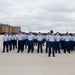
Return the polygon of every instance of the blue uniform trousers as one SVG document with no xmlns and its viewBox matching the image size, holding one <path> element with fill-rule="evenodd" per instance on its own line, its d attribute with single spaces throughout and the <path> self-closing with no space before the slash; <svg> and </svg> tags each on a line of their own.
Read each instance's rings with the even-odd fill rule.
<svg viewBox="0 0 75 75">
<path fill-rule="evenodd" d="M 8 41 L 3 41 L 3 52 L 5 52 L 5 47 L 7 52 L 8 52 Z"/>
<path fill-rule="evenodd" d="M 13 51 L 16 47 L 17 50 L 17 40 L 13 40 Z"/>
<path fill-rule="evenodd" d="M 73 41 L 70 41 L 70 50 L 73 51 Z"/>
<path fill-rule="evenodd" d="M 9 41 L 8 42 L 8 48 L 11 52 L 12 48 L 12 44 L 11 40 Z"/>
<path fill-rule="evenodd" d="M 28 53 L 29 53 L 31 49 L 32 54 L 34 50 L 33 41 L 28 41 Z"/>
<path fill-rule="evenodd" d="M 27 48 L 27 40 L 25 38 L 24 43 L 25 48 Z"/>
<path fill-rule="evenodd" d="M 42 50 L 42 41 L 38 41 L 38 47 L 37 52 L 38 54 L 40 49 L 42 54 L 43 51 Z"/>
<path fill-rule="evenodd" d="M 54 51 L 55 47 L 55 42 L 49 42 L 49 47 L 48 56 L 52 55 L 51 54 L 51 47 L 52 49 L 52 54 L 54 58 L 55 55 L 55 49 Z"/>
<path fill-rule="evenodd" d="M 59 54 L 60 52 L 60 42 L 57 42 L 56 40 L 55 45 L 55 50 L 57 54 L 57 50 Z"/>
<path fill-rule="evenodd" d="M 61 49 L 64 49 L 64 40 L 62 40 L 60 41 L 61 45 Z"/>
<path fill-rule="evenodd" d="M 46 54 L 48 52 L 49 48 L 49 41 L 46 41 Z"/>
<path fill-rule="evenodd" d="M 22 40 L 18 40 L 18 53 L 19 51 L 23 52 L 23 41 Z"/>
<path fill-rule="evenodd" d="M 68 51 L 70 54 L 70 42 L 65 41 L 64 44 L 65 48 L 64 46 L 64 53 L 66 53 Z"/>
<path fill-rule="evenodd" d="M 75 41 L 73 41 L 73 49 L 75 52 Z"/>
</svg>

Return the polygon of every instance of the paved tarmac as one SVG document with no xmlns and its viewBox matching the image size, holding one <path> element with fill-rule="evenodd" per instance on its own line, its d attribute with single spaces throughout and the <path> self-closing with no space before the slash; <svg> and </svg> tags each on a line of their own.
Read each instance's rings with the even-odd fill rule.
<svg viewBox="0 0 75 75">
<path fill-rule="evenodd" d="M 56 57 L 48 57 L 48 54 L 45 53 L 45 45 L 43 48 L 43 54 L 39 53 L 37 55 L 36 49 L 37 51 L 37 47 L 35 45 L 35 50 L 33 54 L 31 53 L 28 54 L 27 51 L 27 49 L 25 49 L 24 53 L 16 53 L 17 51 L 16 49 L 11 51 L 12 52 L 6 53 L 2 53 L 2 47 L 3 49 L 2 44 L 2 37 L 0 34 L 0 75 L 75 75 L 75 52 L 73 52 L 70 54 L 66 53 L 65 55 L 63 52 L 60 54 L 56 54 Z"/>
</svg>

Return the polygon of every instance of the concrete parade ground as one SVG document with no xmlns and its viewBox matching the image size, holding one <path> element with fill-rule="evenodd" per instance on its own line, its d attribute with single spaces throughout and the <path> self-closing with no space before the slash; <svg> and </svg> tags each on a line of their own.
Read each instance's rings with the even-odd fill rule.
<svg viewBox="0 0 75 75">
<path fill-rule="evenodd" d="M 22 53 L 16 53 L 17 51 L 17 49 L 10 51 L 12 52 L 6 53 L 7 52 L 3 53 L 2 54 L 3 46 L 3 42 L 2 37 L 4 36 L 0 35 L 0 75 L 75 75 L 75 52 L 71 52 L 71 54 L 67 53 L 65 54 L 64 55 L 63 50 L 61 54 L 55 54 L 56 57 L 48 57 L 48 54 L 45 53 L 45 45 L 43 48 L 43 53 L 37 53 L 37 48 L 35 45 L 34 52 L 35 53 L 27 53 L 27 49 L 24 49 L 26 50 Z"/>
</svg>

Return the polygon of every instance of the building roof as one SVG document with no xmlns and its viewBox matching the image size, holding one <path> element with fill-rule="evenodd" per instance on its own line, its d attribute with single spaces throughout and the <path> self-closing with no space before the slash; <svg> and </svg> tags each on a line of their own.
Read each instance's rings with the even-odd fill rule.
<svg viewBox="0 0 75 75">
<path fill-rule="evenodd" d="M 13 26 L 6 24 L 4 24 L 0 23 L 0 26 L 5 26 L 16 27 L 21 27 L 19 26 Z"/>
<path fill-rule="evenodd" d="M 20 29 L 20 26 L 11 26 L 14 27 L 19 27 Z"/>
<path fill-rule="evenodd" d="M 7 24 L 4 24 L 0 23 L 0 26 L 11 26 Z"/>
</svg>

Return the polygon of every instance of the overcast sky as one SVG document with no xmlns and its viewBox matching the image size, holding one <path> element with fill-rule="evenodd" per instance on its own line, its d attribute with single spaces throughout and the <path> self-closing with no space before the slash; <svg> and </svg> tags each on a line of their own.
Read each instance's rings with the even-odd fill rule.
<svg viewBox="0 0 75 75">
<path fill-rule="evenodd" d="M 43 32 L 47 32 L 53 29 L 56 33 L 56 31 L 62 32 L 67 31 L 71 32 L 75 32 L 75 0 L 0 0 L 0 23 L 8 24 L 16 26 L 21 26 L 21 28 L 22 30 L 27 32 L 28 31 L 34 31 L 39 32 L 39 31 Z"/>
</svg>

